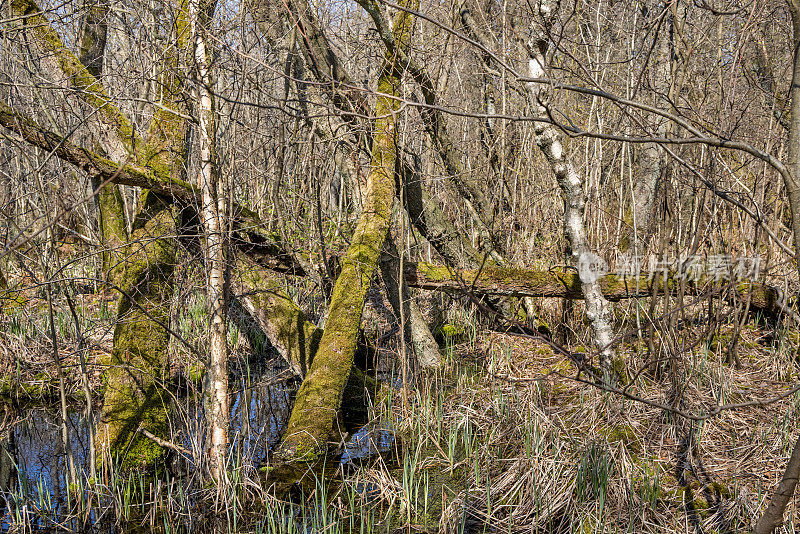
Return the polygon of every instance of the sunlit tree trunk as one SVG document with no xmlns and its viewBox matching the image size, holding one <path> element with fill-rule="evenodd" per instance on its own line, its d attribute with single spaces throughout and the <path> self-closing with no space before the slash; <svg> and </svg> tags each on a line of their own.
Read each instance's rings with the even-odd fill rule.
<svg viewBox="0 0 800 534">
<path fill-rule="evenodd" d="M 394 180 L 399 102 L 395 97 L 400 96 L 400 71 L 394 57 L 387 53 L 378 82 L 378 97 L 375 114 L 372 168 L 369 174 L 363 210 L 347 253 L 342 260 L 342 269 L 333 289 L 326 327 L 310 369 L 299 390 L 279 452 L 285 459 L 295 461 L 314 461 L 327 451 L 328 440 L 336 433 L 335 425 L 344 387 L 350 375 L 366 293 L 372 282 L 389 228 L 394 194 Z M 396 40 L 406 46 L 410 40 L 414 20 L 406 11 L 397 15 L 393 31 Z"/>
<path fill-rule="evenodd" d="M 193 39 L 195 67 L 197 71 L 196 92 L 199 131 L 200 167 L 198 178 L 198 186 L 202 193 L 201 217 L 203 224 L 204 252 L 207 274 L 207 302 L 209 310 L 209 354 L 204 387 L 204 404 L 207 434 L 205 447 L 211 476 L 220 483 L 224 481 L 229 425 L 227 321 L 227 294 L 224 226 L 225 200 L 222 194 L 222 184 L 215 161 L 216 125 L 212 88 L 213 82 L 209 62 L 210 51 L 206 41 L 206 33 L 210 26 L 209 11 L 213 10 L 213 1 L 210 6 L 201 4 L 201 0 L 189 0 L 189 17 Z"/>
<path fill-rule="evenodd" d="M 594 256 L 589 243 L 584 218 L 586 199 L 583 180 L 567 157 L 561 134 L 554 125 L 544 122 L 536 122 L 534 127 L 536 138 L 536 143 L 545 156 L 559 185 L 564 203 L 564 228 L 574 263 L 591 261 Z M 613 314 L 610 303 L 604 297 L 598 280 L 582 276 L 582 289 L 586 306 L 586 313 L 593 326 L 595 336 L 594 340 L 600 355 L 600 364 L 605 370 L 610 369 L 615 352 L 613 345 Z M 544 78 L 547 67 L 546 53 L 548 46 L 547 37 L 535 35 L 524 49 L 528 51 L 528 69 L 530 78 Z M 542 84 L 533 82 L 526 84 L 534 114 L 539 117 L 548 117 L 548 112 L 542 90 Z M 542 0 L 538 5 L 538 12 L 547 26 L 552 26 L 552 20 L 556 13 L 547 0 Z"/>
<path fill-rule="evenodd" d="M 168 420 L 170 394 L 167 389 L 170 309 L 178 250 L 177 236 L 181 227 L 181 212 L 171 199 L 150 191 L 143 191 L 138 202 L 139 210 L 133 223 L 129 244 L 125 249 L 124 272 L 119 284 L 122 293 L 114 336 L 112 364 L 107 373 L 108 387 L 105 394 L 101 424 L 97 434 L 98 450 L 119 461 L 123 469 L 137 466 L 152 467 L 164 458 L 165 449 L 138 431 L 141 427 L 163 441 L 170 439 Z M 180 54 L 190 49 L 186 4 L 177 5 L 173 37 L 177 44 L 165 58 L 162 66 L 165 81 L 162 98 L 164 105 L 157 110 L 151 122 L 147 140 L 136 152 L 136 161 L 162 175 L 182 182 L 185 178 L 186 143 L 187 133 L 186 111 L 182 99 L 182 82 L 178 73 L 183 63 Z"/>
</svg>

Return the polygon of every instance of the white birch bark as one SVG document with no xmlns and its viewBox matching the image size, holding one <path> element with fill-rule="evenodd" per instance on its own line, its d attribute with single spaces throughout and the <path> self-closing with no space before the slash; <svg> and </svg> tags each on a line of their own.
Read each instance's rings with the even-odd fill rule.
<svg viewBox="0 0 800 534">
<path fill-rule="evenodd" d="M 583 180 L 566 156 L 561 134 L 554 125 L 543 122 L 534 122 L 535 142 L 547 159 L 559 185 L 564 203 L 564 223 L 565 233 L 570 245 L 573 263 L 577 264 L 593 257 L 584 222 L 584 214 L 586 199 Z M 613 346 L 613 312 L 610 304 L 603 295 L 599 281 L 596 276 L 581 276 L 581 285 L 586 307 L 586 313 L 591 322 L 595 336 L 594 340 L 599 352 L 601 368 L 609 370 L 615 353 Z M 528 62 L 529 76 L 533 78 L 544 78 L 546 67 L 545 54 L 547 43 L 545 39 L 539 39 L 527 48 L 529 57 Z M 541 83 L 525 83 L 533 113 L 539 117 L 547 117 L 547 108 L 541 93 Z M 539 11 L 546 23 L 550 22 L 553 12 L 549 5 L 544 1 L 539 4 Z"/>
<path fill-rule="evenodd" d="M 227 306 L 225 277 L 226 265 L 222 216 L 225 208 L 224 200 L 220 194 L 221 184 L 214 162 L 215 124 L 211 87 L 213 82 L 210 69 L 201 12 L 200 0 L 190 0 L 188 5 L 194 48 L 194 58 L 197 71 L 196 96 L 198 107 L 200 158 L 200 169 L 198 175 L 198 185 L 202 193 L 201 219 L 203 223 L 205 243 L 204 250 L 208 282 L 209 334 L 209 363 L 206 371 L 204 389 L 204 404 L 207 427 L 206 447 L 210 476 L 219 482 L 223 482 L 228 444 L 229 403 L 228 392 Z"/>
</svg>

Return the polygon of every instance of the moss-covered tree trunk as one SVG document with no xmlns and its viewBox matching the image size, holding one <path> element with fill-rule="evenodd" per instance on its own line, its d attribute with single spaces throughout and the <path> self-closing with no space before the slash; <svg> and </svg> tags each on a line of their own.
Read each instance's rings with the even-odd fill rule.
<svg viewBox="0 0 800 534">
<path fill-rule="evenodd" d="M 94 201 L 97 220 L 98 233 L 104 249 L 101 254 L 103 277 L 113 285 L 118 284 L 122 269 L 115 268 L 119 263 L 118 257 L 128 238 L 122 196 L 118 185 L 111 183 L 103 183 L 101 176 L 90 174 L 92 188 L 96 193 Z M 78 44 L 80 61 L 95 80 L 99 80 L 102 74 L 107 38 L 107 21 L 109 10 L 107 0 L 87 0 L 84 7 L 85 15 L 81 26 Z"/>
<path fill-rule="evenodd" d="M 232 286 L 242 305 L 256 321 L 274 347 L 288 364 L 295 375 L 303 378 L 307 374 L 312 357 L 316 353 L 323 331 L 305 319 L 305 315 L 285 292 L 281 283 L 273 273 L 268 272 L 251 261 L 243 258 L 238 261 Z"/>
<path fill-rule="evenodd" d="M 96 437 L 98 451 L 120 459 L 123 466 L 150 465 L 163 455 L 161 448 L 147 441 L 137 431 L 140 425 L 158 436 L 165 437 L 167 414 L 167 398 L 163 386 L 168 338 L 166 327 L 169 319 L 168 299 L 171 295 L 176 251 L 176 213 L 171 201 L 145 192 L 140 202 L 141 209 L 135 221 L 132 240 L 124 249 L 124 262 L 119 266 L 120 278 L 113 280 L 122 292 L 114 338 L 112 361 L 106 376 L 108 386 L 104 404 L 104 411 Z M 183 166 L 185 121 L 166 109 L 160 109 L 153 120 L 150 141 L 145 150 L 130 121 L 112 101 L 98 79 L 99 46 L 86 40 L 97 36 L 91 35 L 80 43 L 90 69 L 66 47 L 33 0 L 13 0 L 10 10 L 33 44 L 45 52 L 44 67 L 68 83 L 75 96 L 92 109 L 91 115 L 99 127 L 93 132 L 98 143 L 113 162 L 123 163 L 132 162 L 146 165 L 162 176 L 178 177 Z M 120 197 L 110 189 L 109 194 L 101 198 L 101 210 L 111 215 L 101 223 L 104 231 L 115 234 L 124 224 L 118 208 Z M 173 80 L 163 101 L 177 100 L 177 81 Z M 104 178 L 110 177 L 93 165 L 83 167 L 92 174 Z M 174 71 L 177 58 L 169 57 L 172 64 L 164 71 Z M 99 161 L 103 159 L 83 151 L 84 156 Z M 176 28 L 175 36 L 184 35 L 183 28 Z M 104 209 L 103 198 L 109 202 Z"/>
<path fill-rule="evenodd" d="M 368 178 L 363 210 L 350 246 L 342 261 L 342 269 L 333 289 L 326 327 L 316 355 L 298 393 L 279 452 L 284 459 L 295 461 L 313 461 L 326 451 L 329 438 L 333 436 L 344 389 L 353 364 L 364 301 L 376 270 L 391 219 L 391 212 L 394 195 L 394 175 L 396 159 L 397 117 L 399 110 L 400 75 L 394 57 L 387 54 L 378 81 L 378 96 L 375 115 L 372 167 Z M 400 12 L 393 29 L 396 40 L 406 46 L 410 39 L 414 19 L 406 12 Z"/>
<path fill-rule="evenodd" d="M 115 331 L 111 366 L 106 375 L 107 386 L 100 427 L 97 435 L 99 450 L 117 460 L 124 470 L 138 466 L 150 468 L 163 458 L 165 450 L 138 431 L 142 427 L 160 439 L 168 440 L 168 393 L 167 385 L 170 302 L 173 291 L 173 275 L 178 249 L 179 209 L 173 200 L 145 190 L 139 199 L 139 208 L 125 252 L 124 271 L 119 285 L 122 292 Z M 162 175 L 181 182 L 185 181 L 185 170 L 187 127 L 182 97 L 182 85 L 178 73 L 184 59 L 179 54 L 186 51 L 189 43 L 186 28 L 187 7 L 184 3 L 177 7 L 174 35 L 178 53 L 167 55 L 163 68 L 165 80 L 163 100 L 165 104 L 153 117 L 147 142 L 137 153 L 139 163 Z"/>
<path fill-rule="evenodd" d="M 294 374 L 301 378 L 305 377 L 316 354 L 323 331 L 307 320 L 306 316 L 283 289 L 283 284 L 275 274 L 246 259 L 239 259 L 233 278 L 233 287 L 238 301 L 266 336 L 270 343 L 287 363 Z M 342 405 L 342 419 L 347 432 L 353 432 L 366 422 L 368 403 L 366 392 L 373 393 L 379 388 L 377 381 L 365 375 L 358 365 L 369 359 L 370 347 L 359 341 L 354 365 L 343 394 Z"/>
<path fill-rule="evenodd" d="M 123 469 L 151 466 L 162 458 L 164 450 L 138 431 L 141 427 L 162 438 L 167 438 L 167 415 L 169 396 L 165 386 L 168 369 L 166 350 L 169 338 L 170 301 L 177 246 L 176 240 L 164 236 L 175 236 L 178 225 L 174 204 L 153 193 L 144 193 L 140 200 L 141 208 L 133 226 L 128 258 L 121 282 L 122 297 L 117 316 L 111 364 L 105 373 L 106 387 L 101 423 L 97 435 L 99 452 L 110 454 Z"/>
<path fill-rule="evenodd" d="M 390 30 L 387 22 L 375 0 L 357 0 L 370 16 L 378 29 L 378 33 L 390 54 L 396 57 L 399 64 L 406 68 L 420 87 L 427 106 L 421 109 L 420 113 L 427 133 L 446 169 L 448 178 L 456 188 L 462 198 L 464 207 L 469 214 L 481 238 L 480 249 L 489 254 L 498 264 L 505 265 L 506 261 L 502 257 L 486 222 L 486 218 L 493 216 L 491 204 L 477 183 L 465 169 L 446 126 L 445 117 L 438 108 L 438 96 L 433 83 L 424 68 L 408 55 Z"/>
</svg>

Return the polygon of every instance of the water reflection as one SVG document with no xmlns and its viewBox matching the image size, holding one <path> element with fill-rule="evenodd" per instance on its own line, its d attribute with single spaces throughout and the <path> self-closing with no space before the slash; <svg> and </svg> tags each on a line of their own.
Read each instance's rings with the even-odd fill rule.
<svg viewBox="0 0 800 534">
<path fill-rule="evenodd" d="M 69 476 L 65 452 L 61 440 L 61 419 L 57 410 L 41 407 L 19 415 L 23 419 L 0 433 L 0 494 L 0 531 L 6 531 L 22 522 L 35 529 L 50 529 L 54 527 L 53 520 L 68 512 L 69 495 L 75 496 L 81 488 L 68 488 Z M 237 465 L 252 472 L 265 462 L 271 448 L 277 445 L 286 427 L 297 382 L 285 367 L 272 361 L 259 365 L 249 364 L 235 371 L 231 384 L 233 399 L 231 405 L 231 455 Z M 172 406 L 171 433 L 172 441 L 194 452 L 201 451 L 203 426 L 202 403 L 197 395 L 188 394 L 180 397 Z M 347 463 L 390 448 L 394 439 L 390 427 L 378 424 L 365 427 L 358 431 L 345 446 L 340 462 Z M 86 482 L 89 478 L 90 436 L 88 425 L 96 421 L 87 421 L 83 411 L 69 413 L 67 424 L 70 454 L 73 458 L 78 480 Z M 172 464 L 173 474 L 178 477 L 194 473 L 195 467 L 183 459 Z M 88 523 L 95 523 L 94 509 Z"/>
</svg>

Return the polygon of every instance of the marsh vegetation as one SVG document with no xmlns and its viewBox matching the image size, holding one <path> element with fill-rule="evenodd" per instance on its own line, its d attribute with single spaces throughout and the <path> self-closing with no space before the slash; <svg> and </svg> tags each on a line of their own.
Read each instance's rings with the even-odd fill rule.
<svg viewBox="0 0 800 534">
<path fill-rule="evenodd" d="M 3 0 L 0 11 L 0 531 L 352 533 L 793 532 L 800 524 L 795 488 L 800 472 L 800 322 L 797 247 L 800 231 L 800 8 L 795 0 L 633 2 L 356 0 L 352 2 L 171 0 Z"/>
</svg>

